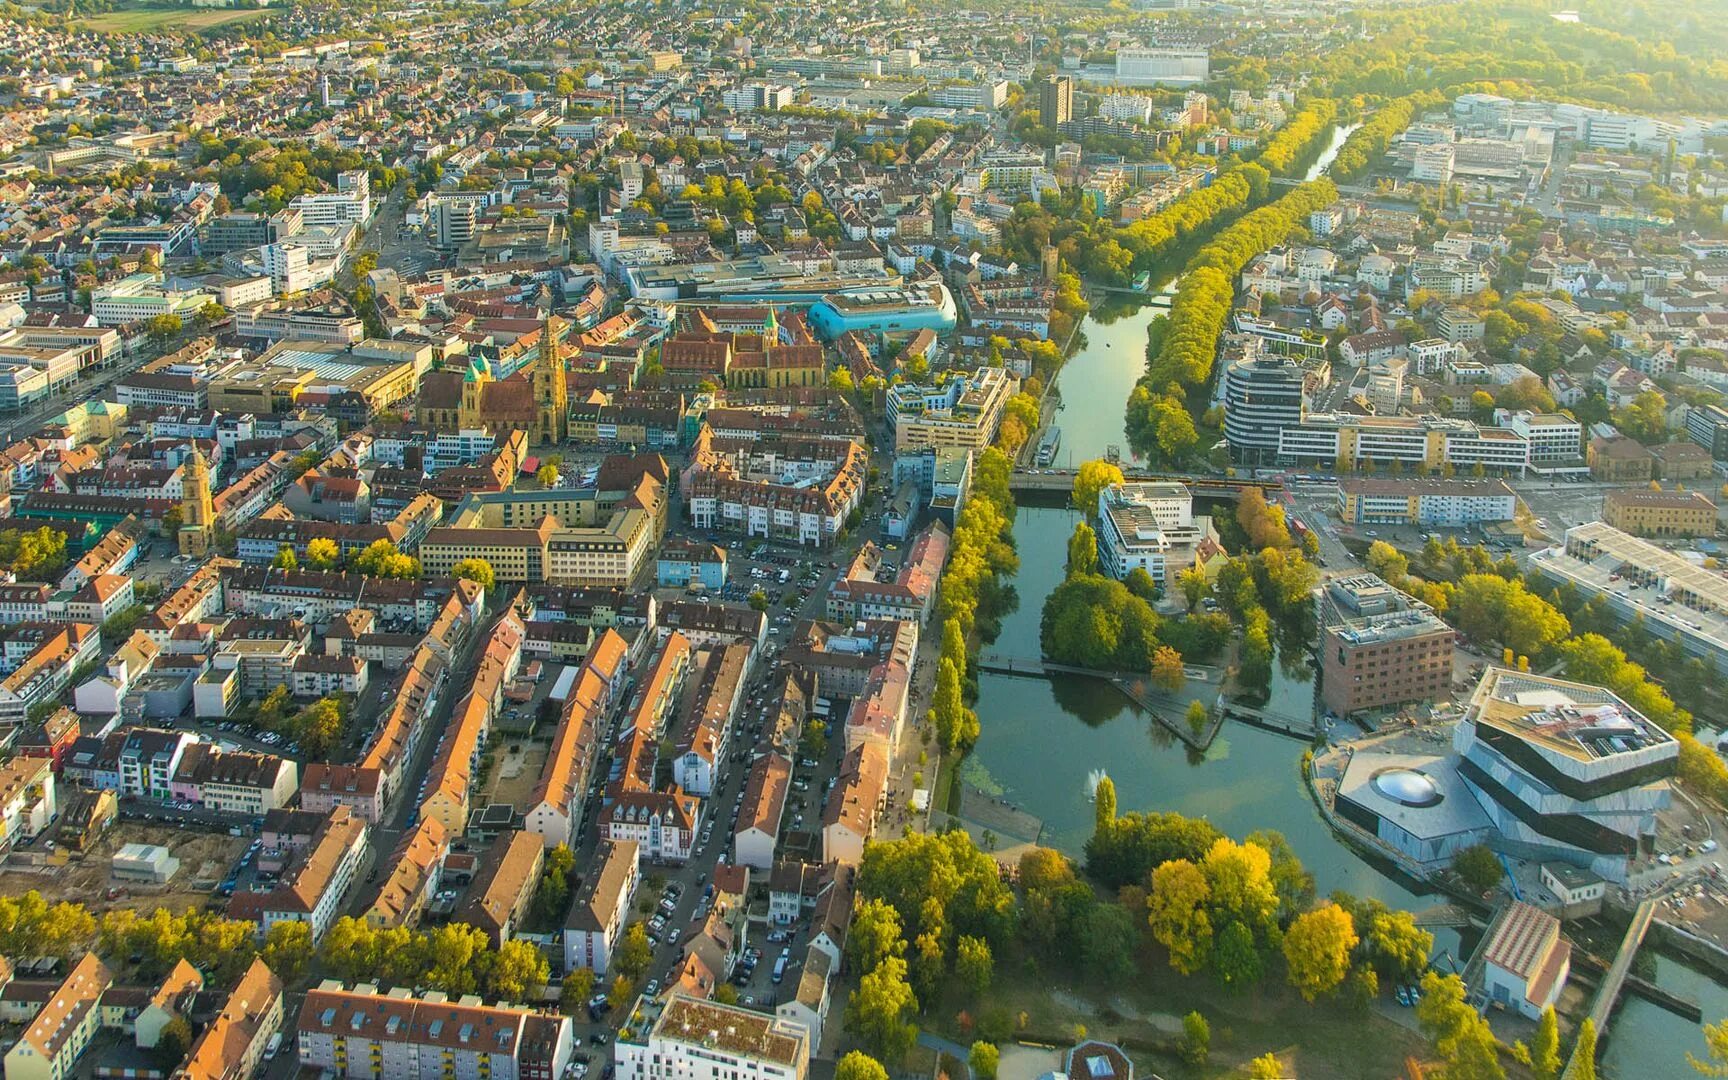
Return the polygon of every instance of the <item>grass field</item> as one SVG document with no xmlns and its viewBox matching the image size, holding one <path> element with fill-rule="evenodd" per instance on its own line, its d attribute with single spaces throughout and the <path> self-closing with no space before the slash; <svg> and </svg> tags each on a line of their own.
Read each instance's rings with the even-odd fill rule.
<svg viewBox="0 0 1728 1080">
<path fill-rule="evenodd" d="M 114 34 L 141 33 L 176 30 L 197 31 L 255 19 L 267 13 L 265 9 L 211 9 L 180 7 L 134 7 L 78 19 L 80 26 L 97 32 Z"/>
</svg>

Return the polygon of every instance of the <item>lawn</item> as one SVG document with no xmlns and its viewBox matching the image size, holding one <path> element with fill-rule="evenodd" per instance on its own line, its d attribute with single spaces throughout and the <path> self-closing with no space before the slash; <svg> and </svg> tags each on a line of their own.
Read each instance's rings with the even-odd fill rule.
<svg viewBox="0 0 1728 1080">
<path fill-rule="evenodd" d="M 180 7 L 132 7 L 85 17 L 78 20 L 82 27 L 96 32 L 113 34 L 144 33 L 175 30 L 198 31 L 259 18 L 268 12 L 263 9 L 211 9 Z"/>
<path fill-rule="evenodd" d="M 973 1036 L 956 1017 L 963 1011 L 974 1017 L 984 1008 L 1003 1008 L 1013 1017 L 1025 1013 L 1027 1034 L 1065 1042 L 1080 1024 L 1091 1037 L 1129 1040 L 1137 1048 L 1130 1053 L 1141 1067 L 1173 1080 L 1204 1080 L 1228 1076 L 1249 1059 L 1268 1051 L 1276 1052 L 1295 1077 L 1308 1078 L 1356 1076 L 1381 1077 L 1401 1075 L 1406 1055 L 1426 1056 L 1427 1048 L 1418 1035 L 1377 1015 L 1361 1016 L 1333 998 L 1308 1005 L 1272 976 L 1260 987 L 1240 995 L 1227 994 L 1205 977 L 1183 978 L 1149 955 L 1142 955 L 1136 975 L 1112 991 L 1102 991 L 1080 979 L 1029 967 L 1019 949 L 1000 959 L 987 1004 L 965 1000 L 951 988 L 926 1025 L 965 1044 Z M 1166 1043 L 1180 1031 L 1180 1015 L 1197 1008 L 1211 1022 L 1212 1058 L 1207 1066 L 1192 1067 L 1172 1056 L 1144 1049 L 1147 1044 Z"/>
</svg>

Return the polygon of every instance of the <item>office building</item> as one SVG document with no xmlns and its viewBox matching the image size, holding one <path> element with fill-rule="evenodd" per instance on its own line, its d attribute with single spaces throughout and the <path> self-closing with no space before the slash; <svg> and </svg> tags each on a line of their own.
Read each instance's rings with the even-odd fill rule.
<svg viewBox="0 0 1728 1080">
<path fill-rule="evenodd" d="M 1284 427 L 1278 434 L 1277 460 L 1290 464 L 1314 463 L 1344 471 L 1360 471 L 1377 467 L 1398 467 L 1410 472 L 1440 472 L 1447 464 L 1466 471 L 1480 465 L 1489 473 L 1522 475 L 1528 465 L 1530 443 L 1512 430 L 1482 427 L 1469 420 L 1432 416 L 1364 416 L 1341 413 L 1310 413 L 1298 425 Z"/>
<path fill-rule="evenodd" d="M 1053 130 L 1072 119 L 1074 86 L 1072 77 L 1051 73 L 1039 86 L 1040 126 Z"/>
<path fill-rule="evenodd" d="M 1686 652 L 1728 675 L 1728 578 L 1676 554 L 1632 536 L 1603 522 L 1591 522 L 1572 527 L 1566 533 L 1563 544 L 1532 555 L 1528 567 L 1555 584 L 1570 583 L 1586 597 L 1601 597 L 1615 618 L 1628 622 L 1637 616 L 1648 633 L 1680 645 Z"/>
<path fill-rule="evenodd" d="M 1492 667 L 1482 677 L 1453 733 L 1453 748 L 1459 759 L 1457 769 L 1472 797 L 1493 822 L 1500 847 L 1524 858 L 1566 860 L 1611 881 L 1625 883 L 1634 863 L 1654 856 L 1657 814 L 1668 806 L 1680 749 L 1675 739 L 1610 691 L 1586 684 Z"/>
<path fill-rule="evenodd" d="M 456 564 L 473 557 L 487 560 L 499 581 L 628 586 L 640 581 L 664 526 L 664 492 L 652 477 L 643 477 L 642 484 L 625 499 L 614 502 L 597 490 L 561 489 L 470 494 L 461 501 L 445 524 L 428 530 L 418 554 L 427 575 L 446 576 Z"/>
<path fill-rule="evenodd" d="M 897 452 L 933 447 L 959 447 L 979 452 L 991 446 L 1014 383 L 1003 368 L 986 367 L 970 372 L 957 372 L 942 386 L 896 385 L 887 390 L 887 417 L 895 432 L 895 447 Z"/>
<path fill-rule="evenodd" d="M 300 292 L 312 287 L 318 283 L 311 264 L 309 249 L 297 243 L 271 243 L 262 248 L 264 270 L 269 276 L 276 294 L 283 295 Z"/>
<path fill-rule="evenodd" d="M 1155 47 L 1126 47 L 1118 50 L 1115 60 L 1115 82 L 1126 85 L 1185 84 L 1205 82 L 1209 77 L 1209 53 L 1205 48 Z"/>
<path fill-rule="evenodd" d="M 1718 515 L 1716 505 L 1700 492 L 1616 489 L 1605 494 L 1601 519 L 1610 526 L 1635 536 L 1660 538 L 1713 536 L 1716 530 Z"/>
<path fill-rule="evenodd" d="M 1370 573 L 1329 582 L 1321 593 L 1319 619 L 1321 627 L 1322 695 L 1327 709 L 1341 717 L 1361 710 L 1450 697 L 1455 632 L 1429 608 Z"/>
<path fill-rule="evenodd" d="M 1380 478 L 1357 476 L 1340 476 L 1336 484 L 1340 519 L 1353 524 L 1382 524 L 1461 527 L 1479 523 L 1512 521 L 1518 504 L 1517 496 L 1503 479 Z"/>
<path fill-rule="evenodd" d="M 305 995 L 296 1024 L 300 1068 L 342 1078 L 409 1077 L 452 1077 L 497 1080 L 559 1080 L 570 1062 L 576 1044 L 569 1018 L 508 1004 L 485 1005 L 473 994 L 454 999 L 437 991 L 417 996 L 403 988 L 380 992 L 377 986 L 363 984 L 349 990 L 328 979 Z"/>
<path fill-rule="evenodd" d="M 763 1012 L 696 998 L 674 989 L 661 1007 L 642 1000 L 637 1008 L 658 1012 L 620 1035 L 616 1047 L 617 1080 L 735 1080 L 745 1076 L 762 1080 L 804 1080 L 810 1063 L 810 1037 L 803 1026 Z"/>
<path fill-rule="evenodd" d="M 1226 439 L 1233 453 L 1243 455 L 1270 455 L 1278 452 L 1280 431 L 1301 424 L 1315 372 L 1294 360 L 1265 357 L 1247 357 L 1232 362 L 1224 371 L 1224 425 Z"/>
<path fill-rule="evenodd" d="M 1192 515 L 1192 497 L 1186 486 L 1176 483 L 1130 483 L 1110 485 L 1099 494 L 1097 538 L 1100 566 L 1106 574 L 1121 580 L 1136 568 L 1145 570 L 1156 584 L 1167 586 L 1179 571 L 1197 563 L 1200 545 L 1212 535 L 1210 518 Z"/>
<path fill-rule="evenodd" d="M 1685 430 L 1687 437 L 1710 452 L 1712 459 L 1719 461 L 1728 461 L 1728 411 L 1714 403 L 1691 408 L 1686 415 Z"/>
<path fill-rule="evenodd" d="M 102 326 L 116 326 L 161 315 L 176 315 L 189 320 L 206 304 L 213 302 L 214 297 L 204 291 L 174 289 L 164 285 L 161 273 L 136 273 L 110 284 L 98 286 L 91 291 L 91 313 Z"/>
</svg>

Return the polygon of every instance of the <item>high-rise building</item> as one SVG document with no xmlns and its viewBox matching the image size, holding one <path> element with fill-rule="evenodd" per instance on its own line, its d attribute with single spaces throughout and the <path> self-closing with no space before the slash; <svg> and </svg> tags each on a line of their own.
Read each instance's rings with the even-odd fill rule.
<svg viewBox="0 0 1728 1080">
<path fill-rule="evenodd" d="M 1322 693 L 1326 708 L 1343 717 L 1360 710 L 1449 697 L 1452 678 L 1455 632 L 1431 610 L 1372 574 L 1365 574 L 1328 583 L 1320 598 Z"/>
<path fill-rule="evenodd" d="M 1307 368 L 1293 360 L 1265 357 L 1249 357 L 1232 362 L 1225 370 L 1224 401 L 1226 438 L 1233 452 L 1273 454 L 1278 450 L 1280 430 L 1300 425 L 1306 401 Z"/>
<path fill-rule="evenodd" d="M 1071 120 L 1073 115 L 1073 94 L 1074 86 L 1072 78 L 1064 75 L 1051 74 L 1040 87 L 1040 126 L 1052 129 Z"/>
<path fill-rule="evenodd" d="M 215 514 L 208 467 L 201 451 L 195 447 L 186 465 L 183 477 L 182 523 L 177 536 L 181 554 L 197 557 L 205 555 L 209 548 L 215 521 Z"/>
</svg>

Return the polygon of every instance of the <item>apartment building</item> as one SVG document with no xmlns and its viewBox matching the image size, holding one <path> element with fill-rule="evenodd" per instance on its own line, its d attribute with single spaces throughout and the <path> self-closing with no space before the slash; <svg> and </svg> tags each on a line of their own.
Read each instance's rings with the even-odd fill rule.
<svg viewBox="0 0 1728 1080">
<path fill-rule="evenodd" d="M 215 1017 L 205 1026 L 189 1049 L 186 1060 L 172 1075 L 174 1080 L 243 1080 L 254 1075 L 263 1061 L 271 1039 L 277 1034 L 284 1018 L 284 1000 L 282 982 L 261 959 L 254 959 L 235 987 L 226 995 Z"/>
<path fill-rule="evenodd" d="M 28 1020 L 20 1037 L 4 1056 L 4 1072 L 8 1080 L 58 1080 L 71 1075 L 76 1064 L 102 1027 L 101 998 L 115 982 L 112 972 L 92 953 L 86 953 Z"/>
<path fill-rule="evenodd" d="M 621 1035 L 616 1046 L 617 1080 L 732 1080 L 744 1076 L 773 1080 L 805 1080 L 811 1052 L 809 1035 L 801 1025 L 751 1009 L 705 1000 L 674 990 L 651 1021 L 635 1027 L 628 1038 Z"/>
<path fill-rule="evenodd" d="M 1370 573 L 1329 582 L 1321 593 L 1319 619 L 1321 627 L 1322 696 L 1328 710 L 1342 717 L 1364 709 L 1392 706 L 1415 701 L 1437 701 L 1450 697 L 1455 632 L 1429 608 Z"/>
<path fill-rule="evenodd" d="M 581 831 L 584 801 L 599 755 L 600 741 L 627 673 L 628 645 L 616 631 L 607 627 L 594 642 L 576 674 L 561 709 L 559 724 L 525 815 L 525 830 L 541 837 L 547 849 L 562 844 L 573 844 Z"/>
<path fill-rule="evenodd" d="M 1602 519 L 1608 525 L 1635 536 L 1661 538 L 1714 536 L 1717 530 L 1718 512 L 1714 503 L 1702 493 L 1694 491 L 1663 491 L 1640 489 L 1613 489 L 1604 496 Z"/>
<path fill-rule="evenodd" d="M 607 973 L 611 954 L 623 935 L 640 877 L 640 845 L 630 840 L 600 840 L 591 864 L 595 868 L 582 883 L 568 916 L 563 933 L 564 968 L 567 973 L 585 967 L 601 977 Z"/>
<path fill-rule="evenodd" d="M 872 543 L 866 543 L 839 577 L 831 583 L 826 603 L 826 617 L 837 622 L 854 623 L 860 620 L 907 620 L 923 625 L 933 609 L 938 581 L 949 551 L 950 535 L 945 526 L 936 521 L 926 528 L 905 551 L 903 563 L 890 574 L 883 567 L 886 555 Z"/>
<path fill-rule="evenodd" d="M 245 891 L 236 893 L 229 903 L 229 917 L 256 921 L 261 939 L 278 922 L 301 922 L 308 925 L 315 945 L 336 919 L 366 857 L 369 829 L 364 821 L 340 805 L 323 818 L 312 834 L 310 843 L 296 852 L 275 887 L 267 893 Z"/>
<path fill-rule="evenodd" d="M 981 451 L 993 443 L 1007 401 L 1014 391 L 1014 382 L 1004 369 L 987 367 L 968 372 L 954 372 L 951 379 L 941 387 L 901 384 L 887 389 L 887 417 L 895 432 L 896 452 L 947 446 Z"/>
<path fill-rule="evenodd" d="M 380 992 L 376 986 L 363 984 L 349 990 L 328 979 L 306 995 L 295 1023 L 300 1067 L 330 1076 L 369 1080 L 378 1076 L 485 1078 L 489 1080 L 559 1080 L 570 1063 L 576 1045 L 570 1019 L 507 1004 L 487 1005 L 471 994 L 454 1000 L 436 991 L 417 996 L 403 988 Z"/>
<path fill-rule="evenodd" d="M 261 818 L 266 811 L 289 805 L 298 789 L 298 763 L 275 755 L 240 751 L 224 751 L 214 744 L 198 742 L 188 746 L 181 755 L 170 786 L 170 797 L 209 809 Z"/>
<path fill-rule="evenodd" d="M 1512 521 L 1518 502 L 1515 492 L 1501 479 L 1380 478 L 1342 475 L 1337 482 L 1339 518 L 1352 524 L 1382 524 L 1460 527 L 1478 523 Z"/>
<path fill-rule="evenodd" d="M 541 875 L 545 849 L 539 836 L 512 829 L 498 837 L 480 856 L 475 875 L 452 918 L 481 930 L 495 949 L 510 940 L 526 918 Z"/>
<path fill-rule="evenodd" d="M 362 917 L 369 926 L 381 930 L 417 926 L 427 904 L 440 887 L 445 858 L 450 850 L 449 836 L 436 820 L 428 818 L 420 821 L 404 836 L 383 864 L 383 875 Z"/>
</svg>

